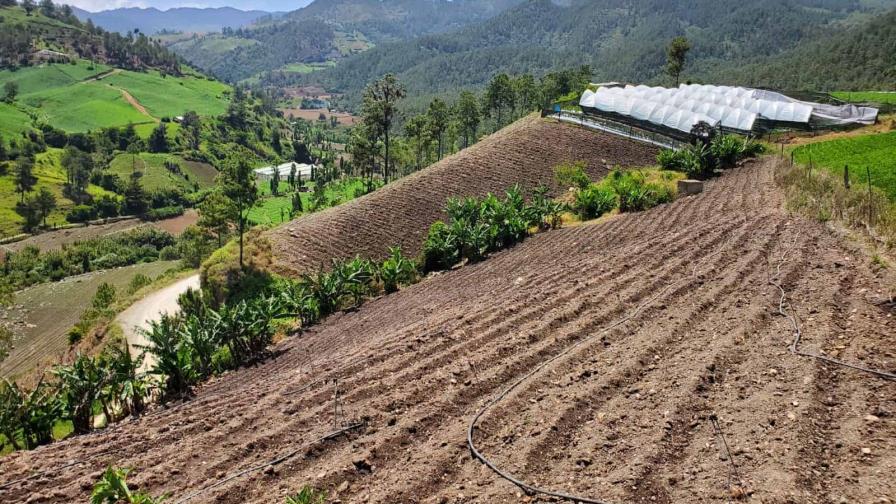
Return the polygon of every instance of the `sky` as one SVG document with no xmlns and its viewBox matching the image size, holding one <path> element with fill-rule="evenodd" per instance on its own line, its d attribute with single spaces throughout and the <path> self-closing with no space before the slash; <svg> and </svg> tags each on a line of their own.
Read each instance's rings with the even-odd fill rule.
<svg viewBox="0 0 896 504">
<path fill-rule="evenodd" d="M 176 7 L 232 7 L 243 10 L 288 11 L 295 10 L 308 4 L 312 0 L 57 0 L 57 3 L 65 3 L 93 12 L 124 7 L 139 7 L 146 8 L 153 7 L 164 10 Z"/>
</svg>

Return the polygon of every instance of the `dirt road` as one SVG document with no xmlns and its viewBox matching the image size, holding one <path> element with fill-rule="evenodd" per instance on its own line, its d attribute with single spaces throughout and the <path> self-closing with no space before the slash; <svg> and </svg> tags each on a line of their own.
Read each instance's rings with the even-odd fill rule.
<svg viewBox="0 0 896 504">
<path fill-rule="evenodd" d="M 555 502 L 531 498 L 471 457 L 466 443 L 467 427 L 482 406 L 534 370 L 538 371 L 482 417 L 473 433 L 479 449 L 505 471 L 538 486 L 612 503 L 885 503 L 896 494 L 896 396 L 893 383 L 789 353 L 792 335 L 787 319 L 777 315 L 779 294 L 768 280 L 780 281 L 802 322 L 802 347 L 875 368 L 896 369 L 896 308 L 892 303 L 892 277 L 818 222 L 788 215 L 768 164 L 753 163 L 706 184 L 704 192 L 649 211 L 540 234 L 485 261 L 439 275 L 326 320 L 313 329 L 282 341 L 267 362 L 219 377 L 200 388 L 192 400 L 98 432 L 0 459 L 0 483 L 46 473 L 0 490 L 1 502 L 82 502 L 107 464 L 133 468 L 128 484 L 178 502 L 190 495 L 189 503 L 278 503 L 307 484 L 326 490 L 330 499 L 345 503 L 428 504 Z M 364 419 L 364 429 L 318 443 L 313 442 L 334 429 L 334 379 L 338 379 L 341 421 Z M 747 496 L 732 500 L 730 478 L 742 477 Z M 711 419 L 718 418 L 729 453 Z"/>
<path fill-rule="evenodd" d="M 146 344 L 146 340 L 140 329 L 148 329 L 151 322 L 160 319 L 163 313 L 172 314 L 178 311 L 177 298 L 189 289 L 199 290 L 200 286 L 199 274 L 196 274 L 180 280 L 164 288 L 149 295 L 136 303 L 118 315 L 116 321 L 120 324 L 128 342 L 132 355 L 139 355 L 139 350 L 135 347 Z M 145 370 L 151 364 L 150 356 L 147 356 L 141 369 Z"/>
</svg>

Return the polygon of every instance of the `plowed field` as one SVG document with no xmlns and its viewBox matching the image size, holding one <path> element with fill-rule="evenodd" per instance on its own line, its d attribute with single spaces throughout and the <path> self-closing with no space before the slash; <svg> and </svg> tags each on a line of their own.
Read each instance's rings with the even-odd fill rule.
<svg viewBox="0 0 896 504">
<path fill-rule="evenodd" d="M 484 195 L 488 192 L 500 194 L 516 183 L 530 190 L 542 184 L 558 191 L 553 179 L 553 167 L 566 161 L 585 161 L 591 178 L 600 178 L 616 165 L 627 167 L 655 164 L 657 149 L 613 136 L 530 115 L 477 144 L 432 166 L 363 197 L 316 214 L 305 216 L 273 231 L 274 252 L 279 266 L 286 270 L 301 271 L 311 270 L 335 257 L 352 257 L 357 254 L 372 258 L 385 257 L 390 246 L 401 245 L 405 253 L 416 254 L 430 225 L 444 216 L 442 210 L 450 196 Z"/>
<path fill-rule="evenodd" d="M 189 501 L 213 503 L 278 502 L 308 483 L 326 489 L 342 503 L 512 503 L 533 501 L 472 458 L 466 444 L 466 427 L 481 406 L 539 365 L 560 354 L 484 415 L 474 435 L 481 450 L 501 468 L 533 484 L 608 502 L 721 503 L 728 502 L 730 460 L 709 418 L 716 414 L 739 476 L 746 482 L 747 503 L 889 503 L 896 494 L 896 393 L 895 384 L 787 352 L 792 338 L 787 319 L 777 315 L 778 293 L 768 279 L 780 279 L 803 323 L 803 347 L 891 371 L 896 367 L 894 308 L 886 284 L 859 255 L 820 224 L 786 215 L 769 166 L 758 163 L 733 170 L 708 184 L 704 193 L 641 213 L 541 234 L 484 262 L 437 276 L 330 319 L 305 334 L 285 340 L 271 359 L 257 367 L 235 372 L 203 387 L 194 400 L 97 433 L 0 459 L 0 485 L 46 471 L 0 490 L 1 502 L 84 502 L 95 479 L 109 463 L 133 468 L 132 483 L 155 494 L 171 493 L 174 501 L 235 475 Z M 364 428 L 318 443 L 312 442 L 333 430 L 333 380 L 337 378 L 343 418 L 365 418 Z M 240 471 L 285 456 L 277 466 L 240 475 Z"/>
</svg>

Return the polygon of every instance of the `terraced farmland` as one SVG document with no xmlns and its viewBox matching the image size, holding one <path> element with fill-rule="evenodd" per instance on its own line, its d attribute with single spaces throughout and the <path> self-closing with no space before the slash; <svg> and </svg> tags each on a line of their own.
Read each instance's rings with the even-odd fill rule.
<svg viewBox="0 0 896 504">
<path fill-rule="evenodd" d="M 443 217 L 442 210 L 448 197 L 501 192 L 517 183 L 530 190 L 540 185 L 550 186 L 555 194 L 560 190 L 553 181 L 553 166 L 568 161 L 585 161 L 590 175 L 597 180 L 615 166 L 643 166 L 655 163 L 656 149 L 601 133 L 530 116 L 490 136 L 479 143 L 432 166 L 358 199 L 322 212 L 303 217 L 272 232 L 275 258 L 281 269 L 294 272 L 312 269 L 334 257 L 351 257 L 357 254 L 373 258 L 385 257 L 390 246 L 400 245 L 406 253 L 415 254 L 419 251 L 424 235 L 433 222 Z"/>
<path fill-rule="evenodd" d="M 442 274 L 333 318 L 277 347 L 274 357 L 256 367 L 230 373 L 204 386 L 193 400 L 96 433 L 0 459 L 0 501 L 84 501 L 97 474 L 109 464 L 133 468 L 130 482 L 141 489 L 195 502 L 276 503 L 310 483 L 343 502 L 517 503 L 526 499 L 521 491 L 469 456 L 467 429 L 479 410 L 515 383 L 519 384 L 482 416 L 474 432 L 476 446 L 500 468 L 531 484 L 607 502 L 728 502 L 731 498 L 729 471 L 734 463 L 751 502 L 884 502 L 896 493 L 896 438 L 892 383 L 787 352 L 793 335 L 787 318 L 778 316 L 779 292 L 769 281 L 780 282 L 802 323 L 802 348 L 889 371 L 896 367 L 891 277 L 883 277 L 821 225 L 786 214 L 768 161 L 737 168 L 706 186 L 704 193 L 639 213 L 538 235 L 479 264 Z M 338 379 L 343 419 L 363 419 L 363 427 L 318 443 L 333 428 L 333 379 Z M 711 419 L 716 418 L 731 454 L 725 449 Z M 270 469 L 240 472 L 279 459 Z"/>
</svg>

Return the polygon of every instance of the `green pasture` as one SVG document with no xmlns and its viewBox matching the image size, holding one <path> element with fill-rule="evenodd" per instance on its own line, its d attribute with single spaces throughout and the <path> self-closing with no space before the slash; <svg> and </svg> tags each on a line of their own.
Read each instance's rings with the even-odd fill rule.
<svg viewBox="0 0 896 504">
<path fill-rule="evenodd" d="M 195 186 L 202 188 L 211 186 L 214 182 L 214 178 L 217 172 L 210 166 L 202 163 L 188 162 L 176 155 L 163 153 L 140 153 L 136 154 L 122 153 L 116 156 L 110 164 L 109 171 L 116 174 L 124 180 L 128 179 L 135 170 L 142 173 L 141 179 L 144 189 L 150 191 L 167 188 L 178 187 L 191 192 Z M 170 171 L 165 167 L 165 160 L 177 163 L 181 168 L 181 174 L 177 174 Z"/>
<path fill-rule="evenodd" d="M 226 95 L 230 88 L 225 84 L 190 75 L 181 77 L 163 76 L 157 71 L 142 73 L 127 71 L 122 71 L 102 79 L 103 82 L 126 90 L 156 118 L 180 116 L 190 109 L 202 116 L 219 115 L 226 111 L 229 99 Z"/>
<path fill-rule="evenodd" d="M 33 94 L 24 99 L 25 103 L 34 108 L 41 121 L 68 132 L 82 132 L 107 127 L 123 126 L 129 123 L 138 123 L 152 120 L 148 117 L 142 114 L 129 104 L 118 89 L 104 85 L 100 80 L 54 89 L 46 92 Z"/>
<path fill-rule="evenodd" d="M 890 132 L 843 138 L 801 146 L 794 150 L 795 160 L 806 165 L 811 161 L 813 165 L 824 167 L 841 176 L 843 175 L 844 167 L 848 165 L 851 179 L 855 183 L 865 183 L 868 171 L 866 169 L 870 170 L 871 184 L 883 190 L 892 201 L 896 201 L 896 132 Z"/>
<path fill-rule="evenodd" d="M 29 131 L 31 119 L 28 115 L 20 110 L 14 105 L 8 104 L 4 102 L 0 102 L 0 135 L 5 136 L 4 141 L 8 142 L 12 136 L 17 136 L 23 132 Z"/>
</svg>

